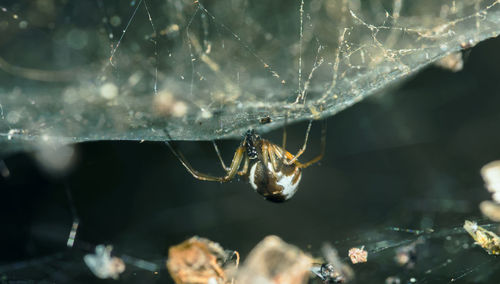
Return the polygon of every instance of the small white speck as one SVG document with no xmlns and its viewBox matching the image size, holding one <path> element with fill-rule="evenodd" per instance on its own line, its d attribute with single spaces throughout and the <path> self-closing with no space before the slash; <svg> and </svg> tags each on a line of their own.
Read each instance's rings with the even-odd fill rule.
<svg viewBox="0 0 500 284">
<path fill-rule="evenodd" d="M 205 109 L 202 109 L 201 116 L 204 119 L 208 119 L 212 117 L 212 113 L 209 111 Z"/>
<path fill-rule="evenodd" d="M 114 98 L 118 95 L 118 88 L 115 84 L 111 83 L 107 83 L 103 85 L 102 85 L 100 89 L 100 93 L 103 98 L 110 100 Z"/>
<path fill-rule="evenodd" d="M 183 101 L 176 101 L 173 106 L 172 109 L 172 115 L 175 117 L 182 117 L 187 113 L 188 107 Z"/>
</svg>

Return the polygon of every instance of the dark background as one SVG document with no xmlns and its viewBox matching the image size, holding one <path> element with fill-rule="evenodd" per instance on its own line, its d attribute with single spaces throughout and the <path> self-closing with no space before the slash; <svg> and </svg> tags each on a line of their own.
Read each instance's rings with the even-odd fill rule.
<svg viewBox="0 0 500 284">
<path fill-rule="evenodd" d="M 436 232 L 429 235 L 414 270 L 398 268 L 393 261 L 395 247 L 370 254 L 368 263 L 355 267 L 358 283 L 382 283 L 389 275 L 399 275 L 403 282 L 413 277 L 422 282 L 444 283 L 469 271 L 461 282 L 497 283 L 500 275 L 498 260 L 477 247 L 462 247 L 463 243 L 472 244 L 472 240 L 460 229 L 465 219 L 479 220 L 478 203 L 489 198 L 478 170 L 487 162 L 500 158 L 500 98 L 498 89 L 500 58 L 500 39 L 491 39 L 466 52 L 465 70 L 454 73 L 431 66 L 385 94 L 375 95 L 328 119 L 327 153 L 321 163 L 304 170 L 299 191 L 292 200 L 283 204 L 274 204 L 261 199 L 246 182 L 236 180 L 225 184 L 195 180 L 181 165 L 163 143 L 111 142 L 95 142 L 75 145 L 76 156 L 71 169 L 56 176 L 47 173 L 35 160 L 32 153 L 18 153 L 3 158 L 11 173 L 8 178 L 0 178 L 0 280 L 30 280 L 63 283 L 80 283 L 99 282 L 84 265 L 82 255 L 99 243 L 113 244 L 117 255 L 125 254 L 157 263 L 161 268 L 158 275 L 129 266 L 120 281 L 141 283 L 155 281 L 163 283 L 170 281 L 164 266 L 168 247 L 194 235 L 202 236 L 218 242 L 225 248 L 238 250 L 244 258 L 253 246 L 267 235 L 273 234 L 319 257 L 321 244 L 326 241 L 334 243 L 343 257 L 351 246 L 370 245 L 376 240 L 417 239 L 413 234 L 386 230 L 391 226 L 415 229 L 433 228 Z M 194 166 L 204 172 L 223 174 L 210 142 L 178 142 L 179 146 Z M 288 150 L 295 152 L 302 144 L 307 123 L 288 125 Z M 71 203 L 75 207 L 80 224 L 74 249 L 66 249 L 66 241 L 72 222 Z M 310 144 L 302 161 L 319 152 L 319 121 L 313 125 Z M 223 156 L 228 163 L 239 141 L 219 141 Z M 282 130 L 262 135 L 280 144 Z M 74 203 L 68 201 L 66 189 L 72 193 Z M 458 245 L 447 245 L 447 235 Z M 450 265 L 443 265 L 450 258 Z"/>
</svg>

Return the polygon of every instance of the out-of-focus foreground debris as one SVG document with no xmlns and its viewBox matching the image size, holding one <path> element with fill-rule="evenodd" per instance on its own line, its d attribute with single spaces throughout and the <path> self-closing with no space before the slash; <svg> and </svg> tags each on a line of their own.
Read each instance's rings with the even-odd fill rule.
<svg viewBox="0 0 500 284">
<path fill-rule="evenodd" d="M 248 257 L 241 268 L 238 272 L 237 283 L 254 283 L 267 284 L 265 283 L 282 284 L 286 283 L 293 284 L 306 283 L 309 277 L 311 267 L 313 262 L 311 257 L 303 252 L 298 248 L 292 245 L 286 243 L 277 236 L 268 236 L 253 248 Z"/>
<path fill-rule="evenodd" d="M 485 182 L 485 185 L 488 190 L 492 193 L 492 198 L 495 202 L 500 203 L 500 160 L 499 160 L 488 163 L 481 169 L 481 174 Z"/>
<path fill-rule="evenodd" d="M 324 245 L 322 252 L 325 262 L 321 260 L 317 261 L 296 247 L 285 242 L 276 236 L 268 236 L 254 247 L 241 267 L 239 267 L 239 254 L 234 251 L 225 250 L 218 244 L 207 239 L 197 237 L 193 237 L 175 246 L 170 247 L 168 257 L 167 268 L 175 283 L 208 283 L 212 284 L 227 283 L 295 284 L 308 283 L 309 277 L 314 274 L 325 283 L 344 283 L 354 278 L 354 274 L 351 268 L 341 261 L 336 250 L 328 244 Z"/>
<path fill-rule="evenodd" d="M 234 251 L 225 251 L 219 244 L 206 239 L 195 236 L 175 246 L 169 248 L 168 259 L 166 265 L 169 272 L 176 284 L 185 283 L 189 283 L 193 284 L 200 283 L 208 283 L 212 284 L 229 283 L 233 281 L 229 275 L 232 274 L 233 267 L 239 265 L 239 254 Z M 229 262 L 236 255 L 235 265 Z"/>
<path fill-rule="evenodd" d="M 396 276 L 390 276 L 386 278 L 385 283 L 386 284 L 400 284 L 401 282 L 400 278 Z"/>
<path fill-rule="evenodd" d="M 486 188 L 492 193 L 492 201 L 488 200 L 484 201 L 480 203 L 480 209 L 483 214 L 491 220 L 496 222 L 500 222 L 500 160 L 499 160 L 488 163 L 481 170 L 481 174 L 485 183 Z"/>
<path fill-rule="evenodd" d="M 481 202 L 479 207 L 481 211 L 486 217 L 495 222 L 500 222 L 500 204 L 497 203 L 493 201 L 487 200 Z"/>
<path fill-rule="evenodd" d="M 111 245 L 98 245 L 95 249 L 95 254 L 88 254 L 84 256 L 84 261 L 89 268 L 95 276 L 101 279 L 106 279 L 110 278 L 114 279 L 118 279 L 119 275 L 125 271 L 125 265 L 122 259 L 117 257 L 111 257 L 112 247 Z"/>
<path fill-rule="evenodd" d="M 425 239 L 421 237 L 418 238 L 418 239 L 408 245 L 400 247 L 396 251 L 395 259 L 396 263 L 409 269 L 413 269 L 415 267 L 417 256 L 417 246 L 424 243 Z"/>
<path fill-rule="evenodd" d="M 329 244 L 327 243 L 322 246 L 322 253 L 324 257 L 327 262 L 320 265 L 316 265 L 310 270 L 326 283 L 344 283 L 348 282 L 354 278 L 354 273 L 350 266 L 342 262 L 338 255 L 338 251 Z"/>
<path fill-rule="evenodd" d="M 468 232 L 478 245 L 479 245 L 489 254 L 500 255 L 500 237 L 494 233 L 483 228 L 476 223 L 471 221 L 466 220 L 463 227 Z"/>
<path fill-rule="evenodd" d="M 349 256 L 352 263 L 354 264 L 367 262 L 368 254 L 369 253 L 365 250 L 363 245 L 361 248 L 354 247 L 350 249 L 349 248 L 348 256 Z"/>
<path fill-rule="evenodd" d="M 453 72 L 457 72 L 462 70 L 464 65 L 462 53 L 461 51 L 456 51 L 458 52 L 451 53 L 448 55 L 435 62 L 434 64 L 439 67 Z"/>
</svg>

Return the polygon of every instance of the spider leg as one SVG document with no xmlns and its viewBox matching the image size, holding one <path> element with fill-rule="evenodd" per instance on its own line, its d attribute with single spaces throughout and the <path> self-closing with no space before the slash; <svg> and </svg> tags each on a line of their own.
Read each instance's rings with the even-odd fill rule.
<svg viewBox="0 0 500 284">
<path fill-rule="evenodd" d="M 249 165 L 249 160 L 248 156 L 245 155 L 244 162 L 244 164 L 242 170 L 238 171 L 237 175 L 243 176 L 247 174 Z"/>
<path fill-rule="evenodd" d="M 280 171 L 282 166 L 285 162 L 286 158 L 285 152 L 287 151 L 285 150 L 284 149 L 286 148 L 287 134 L 286 128 L 288 119 L 288 112 L 286 112 L 285 116 L 285 120 L 283 128 L 283 132 L 282 143 L 281 149 L 283 150 L 281 155 L 279 155 L 281 159 L 281 164 L 280 162 L 279 166 L 273 165 L 274 166 L 276 171 Z M 277 147 L 275 148 L 280 148 L 278 147 Z"/>
<path fill-rule="evenodd" d="M 286 149 L 287 133 L 286 129 L 288 117 L 288 111 L 285 115 L 285 120 L 283 128 L 282 146 L 281 148 L 284 149 Z"/>
<path fill-rule="evenodd" d="M 187 160 L 182 153 L 178 151 L 173 147 L 169 141 L 165 141 L 165 143 L 179 160 L 182 164 L 193 177 L 200 180 L 226 182 L 232 179 L 236 174 L 241 163 L 245 153 L 245 149 L 243 146 L 239 146 L 236 151 L 228 171 L 226 171 L 226 175 L 221 177 L 217 177 L 202 173 L 196 170 L 189 164 Z"/>
<path fill-rule="evenodd" d="M 306 149 L 309 135 L 312 124 L 312 120 L 310 120 L 306 133 L 305 138 L 304 144 L 303 144 L 302 148 L 298 151 L 296 155 L 295 154 L 291 160 L 286 160 L 283 162 L 287 165 L 290 165 L 294 163 L 304 152 Z M 283 149 L 285 149 L 284 147 Z"/>
<path fill-rule="evenodd" d="M 319 161 L 324 157 L 326 146 L 326 135 L 327 125 L 326 120 L 323 120 L 322 126 L 321 137 L 321 153 L 309 161 L 305 163 L 301 163 L 295 160 L 295 164 L 300 168 L 306 168 Z"/>
<path fill-rule="evenodd" d="M 218 147 L 215 141 L 213 140 L 212 139 L 212 143 L 216 152 L 220 162 L 222 166 L 225 171 L 229 171 L 230 169 L 230 168 L 226 166 L 223 160 Z"/>
<path fill-rule="evenodd" d="M 268 151 L 271 162 L 275 171 L 280 171 L 283 164 L 284 158 L 283 151 L 279 146 L 272 144 L 270 149 Z M 277 163 L 280 162 L 282 163 Z"/>
</svg>

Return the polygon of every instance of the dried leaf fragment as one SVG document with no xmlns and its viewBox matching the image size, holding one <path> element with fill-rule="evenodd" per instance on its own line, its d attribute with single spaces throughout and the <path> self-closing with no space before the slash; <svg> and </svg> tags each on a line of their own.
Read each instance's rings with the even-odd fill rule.
<svg viewBox="0 0 500 284">
<path fill-rule="evenodd" d="M 206 239 L 195 236 L 175 246 L 169 247 L 168 258 L 166 265 L 169 272 L 176 284 L 185 283 L 190 283 L 194 284 L 199 283 L 230 283 L 232 279 L 228 279 L 226 268 L 227 263 L 233 255 L 232 253 L 223 249 L 219 244 Z"/>
<path fill-rule="evenodd" d="M 364 251 L 364 246 L 360 247 L 362 248 L 358 248 L 354 247 L 350 249 L 349 250 L 348 255 L 350 258 L 352 263 L 354 264 L 367 262 L 368 253 L 365 249 Z"/>
<path fill-rule="evenodd" d="M 468 232 L 478 245 L 479 245 L 489 254 L 500 255 L 500 237 L 494 233 L 485 229 L 480 226 L 475 222 L 470 221 L 466 220 L 463 227 Z"/>
<path fill-rule="evenodd" d="M 304 253 L 298 248 L 292 245 L 286 243 L 277 236 L 268 236 L 253 248 L 238 274 L 237 283 L 282 284 L 286 283 L 291 284 L 307 283 L 310 269 L 312 265 L 312 258 L 308 255 Z"/>
</svg>

